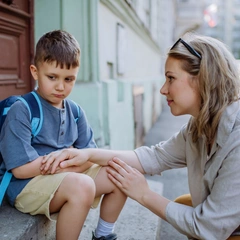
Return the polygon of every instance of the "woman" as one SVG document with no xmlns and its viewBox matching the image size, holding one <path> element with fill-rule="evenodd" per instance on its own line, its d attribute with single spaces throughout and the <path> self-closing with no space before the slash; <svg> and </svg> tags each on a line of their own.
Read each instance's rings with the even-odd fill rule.
<svg viewBox="0 0 240 240">
<path fill-rule="evenodd" d="M 165 96 L 173 116 L 188 114 L 192 116 L 188 123 L 181 128 L 179 132 L 167 141 L 161 142 L 155 146 L 138 148 L 133 151 L 118 151 L 95 149 L 74 150 L 76 149 L 65 150 L 46 157 L 44 163 L 46 172 L 53 161 L 52 172 L 60 165 L 61 169 L 73 165 L 80 165 L 87 161 L 110 166 L 108 170 L 110 179 L 127 195 L 141 204 L 163 219 L 167 221 L 180 232 L 193 239 L 208 239 L 215 240 L 226 239 L 233 234 L 237 234 L 240 223 L 240 113 L 239 91 L 240 86 L 238 69 L 234 57 L 221 42 L 210 37 L 193 35 L 188 40 L 179 39 L 169 51 L 165 66 L 166 81 L 160 91 Z M 193 206 L 188 206 L 173 202 L 151 191 L 148 186 L 143 174 L 161 174 L 164 170 L 187 167 L 189 187 Z"/>
</svg>

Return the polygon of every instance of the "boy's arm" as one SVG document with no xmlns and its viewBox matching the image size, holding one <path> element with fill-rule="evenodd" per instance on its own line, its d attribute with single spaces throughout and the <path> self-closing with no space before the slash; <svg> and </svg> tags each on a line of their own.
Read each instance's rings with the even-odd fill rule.
<svg viewBox="0 0 240 240">
<path fill-rule="evenodd" d="M 42 174 L 42 172 L 40 168 L 41 167 L 44 156 L 39 156 L 38 158 L 28 163 L 21 166 L 15 168 L 11 170 L 14 176 L 15 177 L 19 179 L 25 179 L 34 177 Z M 94 164 L 90 162 L 86 162 L 86 163 L 80 166 L 71 166 L 63 169 L 59 168 L 56 171 L 56 173 L 65 172 L 77 172 L 82 173 L 93 165 Z"/>
<path fill-rule="evenodd" d="M 31 178 L 37 176 L 41 174 L 40 169 L 41 163 L 43 159 L 43 156 L 39 156 L 38 158 L 28 163 L 21 166 L 15 168 L 11 170 L 14 176 L 15 177 L 19 179 L 24 179 Z"/>
<path fill-rule="evenodd" d="M 32 135 L 31 126 L 29 112 L 27 108 L 23 102 L 18 101 L 13 104 L 8 112 L 7 116 L 3 125 L 0 137 L 0 147 L 2 156 L 7 170 L 11 170 L 13 174 L 16 178 L 24 179 L 33 177 L 39 175 L 40 173 L 39 167 L 42 159 L 36 151 L 31 145 L 31 133 Z"/>
</svg>

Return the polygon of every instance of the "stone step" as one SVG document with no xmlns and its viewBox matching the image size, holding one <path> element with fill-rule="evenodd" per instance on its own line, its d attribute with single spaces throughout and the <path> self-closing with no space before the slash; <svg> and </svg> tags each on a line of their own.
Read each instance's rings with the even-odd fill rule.
<svg viewBox="0 0 240 240">
<path fill-rule="evenodd" d="M 55 223 L 50 221 L 44 216 L 30 216 L 32 215 L 22 213 L 15 209 L 11 207 L 4 201 L 2 206 L 0 206 L 0 239 L 3 240 L 50 240 L 55 239 Z"/>
<path fill-rule="evenodd" d="M 0 208 L 0 232 L 1 240 L 51 240 L 55 239 L 55 222 L 50 221 L 44 216 L 31 216 L 28 214 L 24 214 L 11 207 L 5 202 Z M 158 231 L 160 223 L 159 218 L 150 211 L 131 199 L 128 199 L 120 215 L 115 227 L 115 231 L 118 235 L 118 240 L 159 240 L 159 236 Z M 97 225 L 99 213 L 99 207 L 96 209 L 91 209 L 83 227 L 79 240 L 91 240 L 92 232 Z M 151 177 L 146 177 L 150 188 L 157 193 L 162 194 L 163 188 L 161 183 L 151 179 Z"/>
</svg>

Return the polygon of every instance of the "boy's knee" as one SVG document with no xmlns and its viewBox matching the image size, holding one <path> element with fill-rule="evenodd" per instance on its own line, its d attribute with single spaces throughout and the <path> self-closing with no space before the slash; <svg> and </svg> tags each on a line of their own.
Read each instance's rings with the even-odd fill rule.
<svg viewBox="0 0 240 240">
<path fill-rule="evenodd" d="M 92 199 L 93 201 L 95 194 L 96 190 L 94 180 L 90 177 L 86 175 L 78 173 L 71 173 L 67 175 L 68 179 L 67 180 L 69 185 L 68 187 L 72 189 L 73 193 L 78 199 L 79 196 L 82 200 L 86 199 L 88 201 Z"/>
<path fill-rule="evenodd" d="M 120 189 L 110 180 L 108 176 L 107 167 L 102 167 L 97 176 L 95 180 L 97 188 L 99 189 L 96 189 L 100 192 L 103 192 L 103 194 L 115 192 L 120 191 Z"/>
</svg>

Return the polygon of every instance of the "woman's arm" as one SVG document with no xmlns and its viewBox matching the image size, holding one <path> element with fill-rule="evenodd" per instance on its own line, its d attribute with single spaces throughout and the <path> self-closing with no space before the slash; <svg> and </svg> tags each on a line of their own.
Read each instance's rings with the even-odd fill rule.
<svg viewBox="0 0 240 240">
<path fill-rule="evenodd" d="M 83 165 L 79 166 L 70 166 L 66 168 L 63 168 L 57 167 L 55 173 L 69 172 L 73 172 L 82 173 L 84 172 L 91 167 L 94 163 L 88 162 L 84 163 Z M 41 174 L 51 174 L 51 169 L 46 173 L 43 173 L 45 172 L 41 171 Z"/>
<path fill-rule="evenodd" d="M 51 173 L 54 174 L 58 166 L 62 168 L 66 168 L 72 166 L 80 166 L 88 161 L 104 166 L 108 166 L 108 161 L 115 157 L 121 158 L 125 162 L 129 165 L 137 169 L 144 174 L 144 171 L 139 161 L 137 156 L 134 151 L 119 151 L 100 149 L 95 149 L 91 148 L 85 149 L 76 149 L 70 148 L 72 149 L 65 149 L 61 151 L 54 152 L 46 156 L 45 157 L 42 162 L 43 164 L 41 168 L 42 172 L 48 171 L 51 167 Z"/>
</svg>

